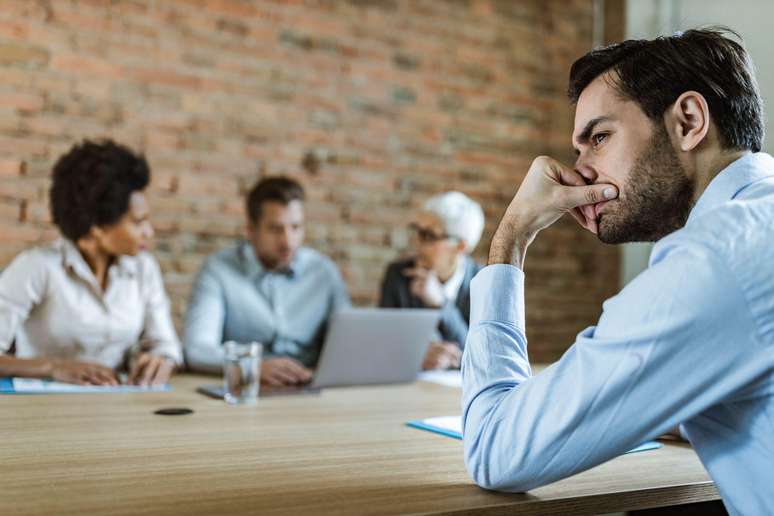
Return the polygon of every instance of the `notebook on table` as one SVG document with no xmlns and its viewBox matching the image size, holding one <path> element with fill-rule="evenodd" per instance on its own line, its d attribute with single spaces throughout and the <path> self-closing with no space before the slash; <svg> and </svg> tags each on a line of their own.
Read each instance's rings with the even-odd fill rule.
<svg viewBox="0 0 774 516">
<path fill-rule="evenodd" d="M 418 420 L 413 420 L 406 423 L 407 426 L 431 432 L 461 440 L 462 438 L 462 431 L 461 416 L 442 416 L 440 417 L 435 417 Z M 626 452 L 627 453 L 633 453 L 661 448 L 662 444 L 655 441 L 648 441 Z"/>
<path fill-rule="evenodd" d="M 122 393 L 145 392 L 163 392 L 171 390 L 170 385 L 150 386 L 123 385 L 111 386 L 79 385 L 40 379 L 7 377 L 5 378 L 0 378 L 0 394 L 62 394 L 85 393 Z"/>
</svg>

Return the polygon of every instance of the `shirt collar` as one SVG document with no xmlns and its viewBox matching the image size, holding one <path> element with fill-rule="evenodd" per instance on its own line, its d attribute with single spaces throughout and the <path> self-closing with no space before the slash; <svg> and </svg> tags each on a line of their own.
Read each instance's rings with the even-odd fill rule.
<svg viewBox="0 0 774 516">
<path fill-rule="evenodd" d="M 759 152 L 745 155 L 733 162 L 719 173 L 710 183 L 693 208 L 689 216 L 689 221 L 734 198 L 744 189 L 757 181 L 770 177 L 774 177 L 774 158 L 766 153 Z"/>
<path fill-rule="evenodd" d="M 80 276 L 86 278 L 94 276 L 93 272 L 78 249 L 75 243 L 68 239 L 62 238 L 56 244 L 62 251 L 64 265 L 72 269 Z M 129 256 L 119 256 L 113 265 L 111 265 L 110 270 L 114 269 L 123 275 L 134 276 L 137 272 L 137 259 Z"/>
<path fill-rule="evenodd" d="M 293 278 L 299 272 L 300 266 L 300 256 L 302 249 L 297 251 L 290 264 L 286 269 L 279 271 L 271 271 L 266 269 L 260 261 L 256 258 L 253 246 L 247 241 L 243 241 L 240 245 L 239 252 L 244 272 L 248 277 L 260 278 L 269 273 L 274 274 L 283 275 L 289 278 Z"/>
</svg>

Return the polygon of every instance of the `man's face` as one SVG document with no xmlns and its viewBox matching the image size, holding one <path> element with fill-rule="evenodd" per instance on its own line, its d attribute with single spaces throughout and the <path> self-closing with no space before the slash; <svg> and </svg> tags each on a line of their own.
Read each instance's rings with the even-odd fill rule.
<svg viewBox="0 0 774 516">
<path fill-rule="evenodd" d="M 256 257 L 262 262 L 263 266 L 270 270 L 282 270 L 289 266 L 298 249 L 302 244 L 304 236 L 304 215 L 302 201 L 294 200 L 287 204 L 275 201 L 265 201 L 261 206 L 259 219 L 248 224 L 248 237 L 254 249 Z"/>
<path fill-rule="evenodd" d="M 595 79 L 582 93 L 577 103 L 573 141 L 577 154 L 576 169 L 591 183 L 611 183 L 618 188 L 619 198 L 582 208 L 587 218 L 596 218 L 598 225 L 598 238 L 605 243 L 620 243 L 638 241 L 655 241 L 683 226 L 692 207 L 694 187 L 681 164 L 663 123 L 654 124 L 635 102 L 622 99 L 613 87 L 608 84 L 604 75 Z"/>
</svg>

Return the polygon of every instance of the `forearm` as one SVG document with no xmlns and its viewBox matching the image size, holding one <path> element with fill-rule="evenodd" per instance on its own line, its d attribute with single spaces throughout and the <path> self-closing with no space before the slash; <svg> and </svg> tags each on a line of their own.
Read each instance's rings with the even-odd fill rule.
<svg viewBox="0 0 774 516">
<path fill-rule="evenodd" d="M 0 377 L 17 377 L 40 378 L 47 378 L 51 377 L 54 369 L 54 360 L 45 357 L 41 358 L 23 359 L 10 356 L 0 355 Z"/>
<path fill-rule="evenodd" d="M 525 491 L 567 476 L 624 452 L 643 440 L 650 426 L 644 419 L 641 426 L 629 412 L 617 425 L 609 424 L 622 414 L 616 403 L 605 403 L 596 418 L 587 417 L 607 382 L 611 381 L 610 372 L 601 370 L 597 361 L 606 366 L 606 357 L 579 358 L 579 352 L 568 352 L 560 363 L 533 377 L 528 359 L 524 317 L 524 274 L 510 265 L 487 266 L 474 280 L 471 289 L 471 328 L 462 365 L 463 389 L 462 405 L 465 461 L 471 475 L 482 487 L 510 491 Z M 635 381 L 638 370 L 629 370 L 626 349 L 620 349 L 622 357 L 611 356 L 609 362 L 621 364 L 620 377 L 612 383 Z M 613 426 L 619 434 L 614 437 L 601 438 Z"/>
<path fill-rule="evenodd" d="M 220 374 L 222 371 L 222 366 L 224 355 L 223 347 L 221 343 L 205 343 L 201 341 L 187 341 L 185 349 L 185 358 L 187 364 L 191 371 L 214 374 Z"/>
<path fill-rule="evenodd" d="M 172 361 L 177 366 L 182 365 L 183 361 L 182 351 L 179 343 L 176 339 L 172 340 L 168 340 L 157 340 L 144 343 L 144 345 L 140 347 L 140 352 L 146 352 L 156 356 L 162 356 Z"/>
<path fill-rule="evenodd" d="M 673 250 L 668 263 L 654 263 L 619 295 L 607 301 L 599 326 L 585 329 L 558 362 L 534 377 L 530 377 L 524 328 L 523 273 L 506 265 L 489 266 L 478 274 L 471 287 L 471 328 L 463 360 L 463 428 L 466 464 L 473 478 L 483 487 L 521 492 L 562 478 L 601 463 L 663 433 L 745 388 L 748 376 L 729 374 L 728 364 L 750 368 L 744 347 L 727 345 L 732 342 L 754 342 L 748 330 L 752 323 L 729 325 L 725 321 L 749 321 L 744 295 L 732 275 L 707 255 L 697 261 L 697 250 Z M 718 358 L 707 363 L 706 355 Z"/>
<path fill-rule="evenodd" d="M 222 344 L 223 340 L 226 308 L 220 285 L 216 278 L 204 271 L 197 280 L 186 315 L 183 337 L 185 361 L 191 370 L 199 372 L 219 374 L 222 372 L 222 364 L 224 353 Z"/>
<path fill-rule="evenodd" d="M 534 238 L 536 233 L 535 231 L 528 229 L 523 219 L 517 216 L 503 218 L 496 231 L 491 244 L 488 262 L 489 265 L 496 264 L 508 264 L 523 269 L 527 248 Z"/>
</svg>

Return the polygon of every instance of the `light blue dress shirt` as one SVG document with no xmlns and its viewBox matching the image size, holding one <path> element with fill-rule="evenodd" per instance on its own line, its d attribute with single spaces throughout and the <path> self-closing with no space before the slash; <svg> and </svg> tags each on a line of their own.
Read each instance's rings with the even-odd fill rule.
<svg viewBox="0 0 774 516">
<path fill-rule="evenodd" d="M 682 423 L 682 428 L 716 484 L 730 514 L 774 514 L 774 256 L 774 158 L 760 152 L 740 158 L 715 177 L 692 210 L 686 226 L 659 241 L 652 252 L 649 267 L 616 296 L 606 301 L 598 324 L 583 330 L 561 360 L 533 377 L 528 362 L 522 270 L 509 265 L 493 265 L 482 270 L 472 282 L 471 326 L 462 362 L 464 451 L 467 468 L 477 483 L 485 488 L 518 492 L 544 485 L 600 464 Z"/>
<path fill-rule="evenodd" d="M 328 319 L 336 311 L 349 306 L 349 298 L 338 268 L 329 258 L 309 248 L 299 248 L 288 270 L 281 272 L 267 271 L 256 258 L 252 246 L 244 241 L 236 246 L 226 249 L 211 256 L 204 265 L 195 282 L 185 321 L 184 341 L 186 361 L 191 370 L 214 373 L 222 371 L 223 343 L 227 341 L 247 342 L 256 341 L 264 345 L 264 357 L 283 356 L 294 358 L 308 367 L 314 367 L 317 362 Z"/>
</svg>

